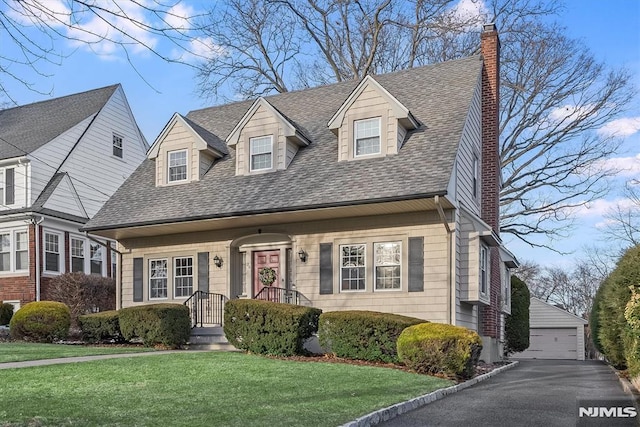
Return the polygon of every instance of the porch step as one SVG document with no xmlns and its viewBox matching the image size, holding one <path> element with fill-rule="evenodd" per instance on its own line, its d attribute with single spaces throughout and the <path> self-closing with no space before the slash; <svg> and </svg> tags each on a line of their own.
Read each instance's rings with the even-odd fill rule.
<svg viewBox="0 0 640 427">
<path fill-rule="evenodd" d="M 208 326 L 206 327 L 196 327 L 192 329 L 190 338 L 187 345 L 188 349 L 197 350 L 228 351 L 240 351 L 228 342 L 224 334 L 223 328 L 220 326 Z"/>
</svg>

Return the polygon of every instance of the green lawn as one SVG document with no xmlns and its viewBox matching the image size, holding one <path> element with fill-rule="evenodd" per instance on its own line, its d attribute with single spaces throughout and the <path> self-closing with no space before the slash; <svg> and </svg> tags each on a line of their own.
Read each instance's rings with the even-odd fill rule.
<svg viewBox="0 0 640 427">
<path fill-rule="evenodd" d="M 5 343 L 0 343 L 0 363 L 59 358 L 94 355 L 115 354 L 133 352 L 150 351 L 154 349 L 139 347 L 125 347 L 107 346 L 103 347 L 76 345 L 50 344 L 25 343 L 15 342 L 7 342 Z"/>
<path fill-rule="evenodd" d="M 337 426 L 377 409 L 451 385 L 449 381 L 392 369 L 332 363 L 300 362 L 273 359 L 239 353 L 197 353 L 159 354 L 142 357 L 6 370 L 0 371 L 0 426 L 9 426 L 298 426 Z"/>
</svg>

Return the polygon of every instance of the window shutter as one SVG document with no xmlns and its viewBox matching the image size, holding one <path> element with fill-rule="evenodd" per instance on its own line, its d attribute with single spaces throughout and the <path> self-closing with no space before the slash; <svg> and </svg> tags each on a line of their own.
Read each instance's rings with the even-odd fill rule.
<svg viewBox="0 0 640 427">
<path fill-rule="evenodd" d="M 15 203 L 15 172 L 14 168 L 9 168 L 5 170 L 5 182 L 6 190 L 5 195 L 6 193 L 5 199 L 7 205 L 11 205 Z"/>
<path fill-rule="evenodd" d="M 209 252 L 198 252 L 198 291 L 209 292 Z"/>
<path fill-rule="evenodd" d="M 408 292 L 420 292 L 424 290 L 424 237 L 413 237 L 408 239 L 409 246 L 408 261 L 409 274 Z"/>
<path fill-rule="evenodd" d="M 321 295 L 333 293 L 333 277 L 332 254 L 332 243 L 321 243 L 320 246 L 320 288 L 319 292 Z"/>
<path fill-rule="evenodd" d="M 143 302 L 143 276 L 144 258 L 133 258 L 133 302 Z"/>
</svg>

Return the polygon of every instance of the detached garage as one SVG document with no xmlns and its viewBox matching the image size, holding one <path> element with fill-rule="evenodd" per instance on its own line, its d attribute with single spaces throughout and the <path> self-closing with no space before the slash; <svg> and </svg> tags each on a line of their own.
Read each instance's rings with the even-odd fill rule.
<svg viewBox="0 0 640 427">
<path fill-rule="evenodd" d="M 530 347 L 523 352 L 514 354 L 514 358 L 543 359 L 562 359 L 585 360 L 584 326 L 589 322 L 564 310 L 549 304 L 532 296 L 530 308 Z"/>
</svg>

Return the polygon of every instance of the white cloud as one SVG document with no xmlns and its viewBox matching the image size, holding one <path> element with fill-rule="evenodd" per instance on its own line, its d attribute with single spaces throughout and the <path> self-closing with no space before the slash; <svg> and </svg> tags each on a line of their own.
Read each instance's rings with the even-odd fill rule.
<svg viewBox="0 0 640 427">
<path fill-rule="evenodd" d="M 213 39 L 208 37 L 196 37 L 190 41 L 187 50 L 182 50 L 174 49 L 172 56 L 173 59 L 188 62 L 193 62 L 211 59 L 226 55 L 227 52 L 225 48 L 215 43 Z"/>
<path fill-rule="evenodd" d="M 171 8 L 168 12 L 164 19 L 166 23 L 173 28 L 181 31 L 185 31 L 191 29 L 191 24 L 190 17 L 193 17 L 195 14 L 193 8 L 182 3 L 178 3 Z"/>
<path fill-rule="evenodd" d="M 486 23 L 488 19 L 488 11 L 484 0 L 460 0 L 457 4 L 450 9 L 444 16 L 450 23 L 459 26 L 459 29 L 464 31 L 479 30 L 482 24 Z"/>
<path fill-rule="evenodd" d="M 623 118 L 612 121 L 606 124 L 598 130 L 598 134 L 604 136 L 608 136 L 625 137 L 630 136 L 640 131 L 640 117 L 626 117 L 628 118 Z"/>
<path fill-rule="evenodd" d="M 635 156 L 629 157 L 619 157 L 601 160 L 596 163 L 597 168 L 607 169 L 617 171 L 617 176 L 636 177 L 640 176 L 640 153 Z"/>
<path fill-rule="evenodd" d="M 576 209 L 575 213 L 579 216 L 584 217 L 602 217 L 618 206 L 625 210 L 636 206 L 633 201 L 627 198 L 616 198 L 611 200 L 603 199 L 598 199 L 588 203 Z"/>
<path fill-rule="evenodd" d="M 575 105 L 568 104 L 563 106 L 556 108 L 549 113 L 548 118 L 553 122 L 561 122 L 567 120 L 572 121 L 585 114 L 589 111 L 590 106 L 588 105 L 583 106 L 579 107 Z"/>
</svg>

